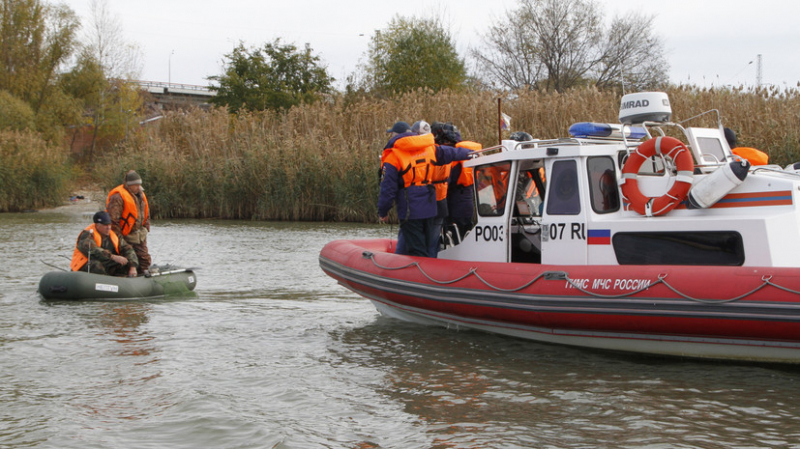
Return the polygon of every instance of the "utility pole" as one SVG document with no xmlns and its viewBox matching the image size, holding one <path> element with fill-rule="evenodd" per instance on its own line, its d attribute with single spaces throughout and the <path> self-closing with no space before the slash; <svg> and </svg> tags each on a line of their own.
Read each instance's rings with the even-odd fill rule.
<svg viewBox="0 0 800 449">
<path fill-rule="evenodd" d="M 758 53 L 757 58 L 757 71 L 756 75 L 757 79 L 757 87 L 760 88 L 762 84 L 762 55 Z"/>
<path fill-rule="evenodd" d="M 171 84 L 171 58 L 174 53 L 174 50 L 172 50 L 169 56 L 168 61 L 168 84 Z"/>
</svg>

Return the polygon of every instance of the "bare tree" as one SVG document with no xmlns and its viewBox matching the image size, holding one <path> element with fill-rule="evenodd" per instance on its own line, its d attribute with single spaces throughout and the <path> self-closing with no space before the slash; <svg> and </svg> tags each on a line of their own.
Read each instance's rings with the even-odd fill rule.
<svg viewBox="0 0 800 449">
<path fill-rule="evenodd" d="M 138 122 L 142 102 L 138 87 L 125 81 L 138 78 L 141 71 L 141 51 L 136 45 L 126 42 L 120 20 L 108 10 L 106 0 L 91 0 L 90 7 L 92 14 L 83 30 L 83 47 L 77 59 L 76 68 L 64 77 L 66 85 L 82 100 L 85 124 L 92 127 L 92 138 L 87 157 L 93 159 L 98 143 L 115 141 L 123 137 L 132 126 Z"/>
<path fill-rule="evenodd" d="M 634 13 L 630 13 L 625 16 L 615 18 L 604 37 L 598 63 L 594 69 L 593 78 L 598 86 L 602 88 L 609 87 L 621 82 L 626 86 L 635 90 L 647 89 L 665 85 L 668 81 L 667 71 L 669 67 L 664 56 L 664 50 L 662 42 L 653 34 L 653 16 L 646 16 Z"/>
<path fill-rule="evenodd" d="M 90 7 L 92 14 L 88 23 L 83 29 L 84 50 L 85 56 L 91 56 L 100 64 L 106 77 L 110 79 L 135 79 L 140 76 L 142 65 L 142 53 L 138 46 L 127 42 L 124 37 L 123 28 L 119 19 L 109 11 L 106 0 L 91 0 Z"/>
<path fill-rule="evenodd" d="M 508 15 L 509 25 L 493 25 L 485 36 L 486 41 L 491 50 L 486 52 L 472 51 L 472 56 L 476 64 L 476 69 L 485 76 L 477 76 L 476 78 L 495 83 L 512 90 L 527 88 L 533 88 L 542 77 L 545 72 L 542 61 L 536 57 L 539 53 L 538 44 L 532 37 L 530 33 L 525 32 L 524 21 L 521 17 L 514 15 Z"/>
<path fill-rule="evenodd" d="M 547 79 L 544 87 L 551 88 L 560 92 L 581 82 L 591 69 L 596 52 L 596 43 L 602 36 L 601 24 L 602 16 L 595 2 L 581 0 L 525 0 L 522 17 L 528 22 L 532 35 L 538 36 L 541 51 L 539 56 L 547 70 Z"/>
<path fill-rule="evenodd" d="M 592 0 L 520 0 L 520 8 L 508 12 L 504 23 L 493 25 L 488 34 L 484 36 L 485 50 L 472 50 L 472 55 L 478 66 L 478 77 L 487 82 L 496 83 L 507 89 L 534 88 L 554 89 L 560 92 L 577 85 L 594 84 L 600 87 L 609 87 L 622 79 L 623 74 L 629 83 L 641 88 L 665 82 L 668 66 L 664 58 L 662 44 L 652 33 L 653 18 L 636 14 L 615 17 L 608 28 L 604 28 L 603 14 L 597 3 Z"/>
</svg>

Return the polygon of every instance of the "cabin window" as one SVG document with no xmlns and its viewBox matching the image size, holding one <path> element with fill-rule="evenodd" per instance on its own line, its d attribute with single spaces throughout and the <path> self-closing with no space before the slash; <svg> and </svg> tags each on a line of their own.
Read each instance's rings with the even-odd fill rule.
<svg viewBox="0 0 800 449">
<path fill-rule="evenodd" d="M 698 137 L 697 139 L 700 147 L 701 153 L 705 156 L 712 156 L 715 160 L 717 162 L 725 161 L 726 159 L 725 151 L 723 149 L 721 142 L 718 138 Z"/>
<path fill-rule="evenodd" d="M 549 181 L 548 182 L 548 192 L 547 213 L 551 215 L 578 215 L 581 211 L 577 167 L 576 161 L 572 160 L 554 161 Z"/>
<path fill-rule="evenodd" d="M 510 162 L 500 163 L 475 167 L 475 183 L 477 195 L 478 210 L 478 214 L 482 216 L 502 216 L 505 211 L 511 166 Z"/>
<path fill-rule="evenodd" d="M 517 181 L 515 199 L 515 211 L 514 216 L 541 216 L 544 199 L 545 185 L 546 179 L 543 166 L 540 161 L 521 161 L 519 173 Z"/>
<path fill-rule="evenodd" d="M 620 199 L 614 164 L 614 160 L 609 157 L 590 157 L 587 161 L 587 169 L 589 178 L 590 196 L 592 208 L 597 214 L 603 214 L 618 211 L 620 207 Z"/>
<path fill-rule="evenodd" d="M 742 266 L 745 259 L 742 237 L 738 232 L 728 231 L 699 231 L 697 232 L 622 232 L 614 234 L 612 241 L 617 260 L 620 265 L 692 265 L 715 266 Z"/>
</svg>

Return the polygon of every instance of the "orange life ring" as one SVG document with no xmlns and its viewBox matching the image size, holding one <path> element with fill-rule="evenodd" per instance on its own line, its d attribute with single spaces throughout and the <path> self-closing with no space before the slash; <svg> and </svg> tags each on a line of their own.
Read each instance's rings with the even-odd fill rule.
<svg viewBox="0 0 800 449">
<path fill-rule="evenodd" d="M 629 203 L 631 208 L 643 216 L 655 216 L 667 213 L 683 201 L 686 197 L 692 185 L 694 170 L 694 163 L 692 155 L 685 145 L 678 139 L 666 136 L 662 136 L 648 140 L 640 145 L 634 153 L 630 154 L 622 169 L 623 182 L 621 188 L 623 196 Z M 659 155 L 666 159 L 672 159 L 677 169 L 677 174 L 670 190 L 661 197 L 648 197 L 642 194 L 638 187 L 638 172 L 644 162 L 654 155 Z"/>
</svg>

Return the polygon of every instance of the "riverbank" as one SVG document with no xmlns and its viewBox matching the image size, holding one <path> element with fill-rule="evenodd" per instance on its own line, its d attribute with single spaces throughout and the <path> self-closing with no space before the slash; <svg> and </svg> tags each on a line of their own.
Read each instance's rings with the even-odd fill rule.
<svg viewBox="0 0 800 449">
<path fill-rule="evenodd" d="M 74 186 L 90 180 L 98 183 L 97 191 L 107 191 L 115 187 L 128 170 L 134 169 L 141 175 L 146 186 L 152 216 L 159 219 L 182 218 L 211 218 L 241 220 L 375 223 L 379 185 L 379 156 L 388 138 L 385 130 L 398 120 L 452 121 L 460 130 L 463 138 L 490 147 L 498 144 L 498 92 L 421 92 L 388 99 L 365 98 L 350 102 L 339 98 L 278 112 L 229 114 L 224 108 L 166 112 L 163 119 L 129 131 L 125 139 L 98 150 L 93 157 L 78 164 L 70 154 L 29 134 L 0 131 L 0 212 L 21 212 L 57 206 L 75 211 L 75 206 L 100 208 L 104 195 Z M 673 111 L 673 119 L 679 121 L 713 109 L 720 113 L 697 116 L 687 126 L 716 127 L 719 114 L 723 124 L 736 132 L 741 146 L 756 148 L 768 153 L 770 163 L 782 166 L 800 160 L 800 90 L 775 91 L 705 90 L 679 86 L 666 89 Z M 571 124 L 578 122 L 618 123 L 620 93 L 583 88 L 564 92 L 525 91 L 502 98 L 502 112 L 512 118 L 512 127 L 500 133 L 506 139 L 512 131 L 526 131 L 538 139 L 566 137 Z M 78 195 L 91 200 L 87 205 L 79 201 L 63 202 Z"/>
<path fill-rule="evenodd" d="M 74 215 L 87 215 L 105 209 L 106 194 L 98 185 L 88 185 L 74 190 L 69 197 L 64 199 L 62 204 L 53 208 L 39 209 L 38 212 L 53 212 Z"/>
</svg>

